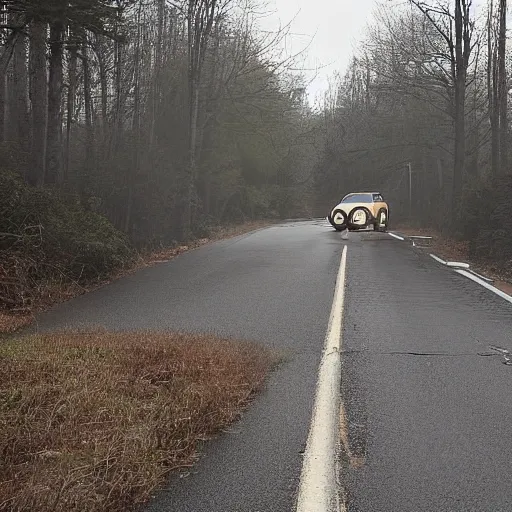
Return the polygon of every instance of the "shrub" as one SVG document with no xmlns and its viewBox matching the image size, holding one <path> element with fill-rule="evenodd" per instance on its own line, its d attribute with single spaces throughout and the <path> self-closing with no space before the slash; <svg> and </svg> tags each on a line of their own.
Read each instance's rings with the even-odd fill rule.
<svg viewBox="0 0 512 512">
<path fill-rule="evenodd" d="M 75 197 L 65 198 L 54 190 L 36 188 L 26 185 L 19 175 L 0 170 L 0 307 L 26 306 L 42 283 L 66 280 L 82 284 L 107 277 L 130 260 L 133 254 L 127 239 L 104 217 L 94 212 L 84 209 Z"/>
<path fill-rule="evenodd" d="M 508 175 L 490 179 L 479 184 L 472 190 L 466 192 L 461 213 L 464 238 L 470 242 L 470 250 L 472 255 L 480 259 L 494 260 L 500 262 L 508 262 L 512 260 L 512 235 L 510 226 L 512 187 L 512 175 Z"/>
</svg>

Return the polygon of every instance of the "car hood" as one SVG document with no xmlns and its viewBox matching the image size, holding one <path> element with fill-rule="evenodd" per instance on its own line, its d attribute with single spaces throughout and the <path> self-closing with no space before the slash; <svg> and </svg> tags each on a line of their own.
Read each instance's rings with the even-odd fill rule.
<svg viewBox="0 0 512 512">
<path fill-rule="evenodd" d="M 348 216 L 353 209 L 356 208 L 362 207 L 367 208 L 373 215 L 374 204 L 372 203 L 364 203 L 360 202 L 362 203 L 340 203 L 334 207 L 331 211 L 331 216 L 334 211 L 335 210 L 340 209 Z"/>
</svg>

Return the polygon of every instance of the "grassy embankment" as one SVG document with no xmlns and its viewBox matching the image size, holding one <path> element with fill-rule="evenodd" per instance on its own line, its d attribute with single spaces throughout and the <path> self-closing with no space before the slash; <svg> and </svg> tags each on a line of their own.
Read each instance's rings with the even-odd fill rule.
<svg viewBox="0 0 512 512">
<path fill-rule="evenodd" d="M 195 335 L 152 333 L 75 332 L 13 337 L 0 343 L 0 510 L 44 512 L 130 511 L 146 501 L 171 471 L 192 465 L 197 458 L 201 443 L 218 433 L 238 418 L 251 399 L 262 387 L 267 374 L 276 361 L 269 351 L 255 344 Z"/>
</svg>

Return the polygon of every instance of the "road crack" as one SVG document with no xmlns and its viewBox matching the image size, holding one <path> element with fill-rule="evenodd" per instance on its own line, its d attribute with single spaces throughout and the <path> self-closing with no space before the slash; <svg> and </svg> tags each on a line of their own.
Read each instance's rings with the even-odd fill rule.
<svg viewBox="0 0 512 512">
<path fill-rule="evenodd" d="M 502 363 L 508 366 L 512 366 L 512 353 L 508 350 L 500 347 L 492 346 L 488 346 L 492 352 L 462 353 L 436 352 L 404 351 L 384 351 L 360 350 L 347 350 L 341 351 L 341 355 L 365 354 L 378 355 L 397 355 L 402 356 L 425 357 L 497 357 L 502 356 Z"/>
<path fill-rule="evenodd" d="M 501 355 L 507 358 L 512 366 L 512 356 L 508 350 L 493 347 L 489 348 L 499 353 L 489 352 L 465 353 L 433 352 L 407 351 L 383 351 L 361 350 L 346 350 L 341 352 L 342 355 L 360 354 L 387 355 L 400 355 L 424 357 L 469 357 L 473 356 L 484 357 L 493 357 Z"/>
</svg>

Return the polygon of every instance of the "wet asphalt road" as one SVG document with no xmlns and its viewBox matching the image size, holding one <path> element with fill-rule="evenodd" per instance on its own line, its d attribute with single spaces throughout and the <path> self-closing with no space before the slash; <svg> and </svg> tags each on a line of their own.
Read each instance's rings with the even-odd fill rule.
<svg viewBox="0 0 512 512">
<path fill-rule="evenodd" d="M 382 233 L 349 234 L 343 346 L 342 394 L 348 426 L 341 475 L 349 512 L 476 511 L 503 512 L 512 510 L 512 366 L 503 365 L 503 357 L 489 346 L 512 350 L 512 306 L 475 283 L 435 263 L 428 255 Z M 293 510 L 315 390 L 316 373 L 321 354 L 343 242 L 323 221 L 285 224 L 207 246 L 118 281 L 102 289 L 54 308 L 39 319 L 39 329 L 101 326 L 117 330 L 166 329 L 207 332 L 259 341 L 282 351 L 286 362 L 271 376 L 266 389 L 231 431 L 208 444 L 198 465 L 185 477 L 173 477 L 147 510 L 151 512 L 288 512 Z"/>
<path fill-rule="evenodd" d="M 283 354 L 285 362 L 271 377 L 264 394 L 258 398 L 239 423 L 233 426 L 229 433 L 208 444 L 201 461 L 188 477 L 171 479 L 167 491 L 160 494 L 148 509 L 153 512 L 289 512 L 293 508 L 310 421 L 318 366 L 323 346 L 342 249 L 339 235 L 322 222 L 289 223 L 218 243 L 184 254 L 168 263 L 140 271 L 109 286 L 60 306 L 42 317 L 39 322 L 40 329 L 79 327 L 103 327 L 122 330 L 147 329 L 165 329 L 214 333 L 266 343 Z"/>
</svg>

